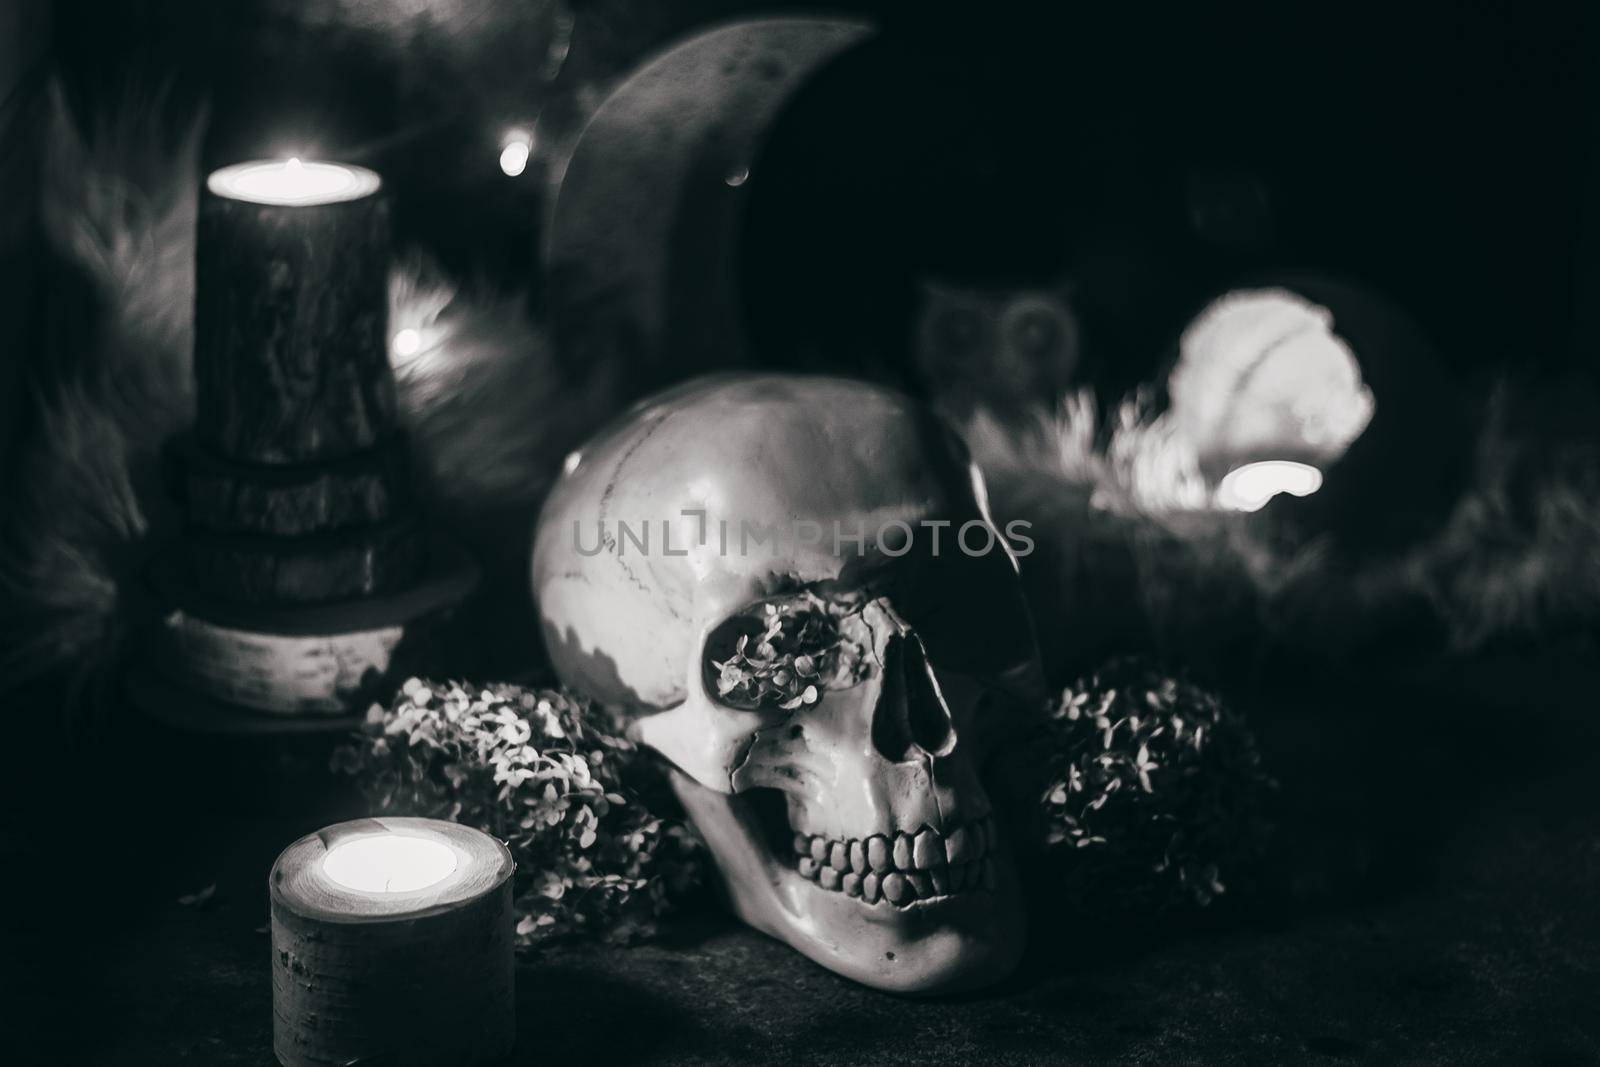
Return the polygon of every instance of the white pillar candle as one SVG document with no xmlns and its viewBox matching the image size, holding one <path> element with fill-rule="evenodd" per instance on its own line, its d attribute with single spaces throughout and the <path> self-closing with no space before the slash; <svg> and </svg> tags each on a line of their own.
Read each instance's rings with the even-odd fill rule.
<svg viewBox="0 0 1600 1067">
<path fill-rule="evenodd" d="M 510 854 L 502 843 L 474 829 L 438 820 L 383 817 L 338 824 L 298 840 L 281 854 L 269 879 L 272 911 L 274 1046 L 279 1062 L 289 1065 L 365 1062 L 392 1064 L 473 1064 L 497 1061 L 509 1053 L 515 1037 L 513 927 Z"/>
</svg>

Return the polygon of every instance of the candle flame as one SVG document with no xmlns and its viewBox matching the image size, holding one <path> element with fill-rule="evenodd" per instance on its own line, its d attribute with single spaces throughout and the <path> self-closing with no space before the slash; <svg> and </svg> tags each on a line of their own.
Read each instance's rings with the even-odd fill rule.
<svg viewBox="0 0 1600 1067">
<path fill-rule="evenodd" d="M 377 192 L 381 185 L 378 175 L 364 168 L 317 161 L 305 162 L 296 156 L 286 160 L 256 161 L 225 167 L 212 173 L 207 180 L 208 189 L 220 196 L 263 204 L 302 206 L 337 203 L 361 198 Z"/>
<path fill-rule="evenodd" d="M 324 874 L 335 883 L 348 889 L 371 893 L 399 893 L 416 891 L 439 883 L 454 873 L 462 861 L 449 846 L 437 840 L 404 833 L 384 833 L 356 838 L 342 842 L 328 851 L 322 864 Z"/>
<path fill-rule="evenodd" d="M 1322 486 L 1322 474 L 1315 466 L 1283 459 L 1246 464 L 1231 471 L 1222 479 L 1217 492 L 1218 503 L 1223 507 L 1238 511 L 1253 512 L 1265 506 L 1273 497 L 1282 493 L 1303 497 L 1316 492 Z"/>
</svg>

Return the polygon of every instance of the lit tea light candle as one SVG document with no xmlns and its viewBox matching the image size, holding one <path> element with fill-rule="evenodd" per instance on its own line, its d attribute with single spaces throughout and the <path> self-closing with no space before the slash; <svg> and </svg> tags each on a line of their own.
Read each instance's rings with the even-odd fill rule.
<svg viewBox="0 0 1600 1067">
<path fill-rule="evenodd" d="M 299 839 L 281 854 L 269 878 L 272 914 L 274 1049 L 285 1065 L 367 1062 L 405 1064 L 494 1062 L 509 1053 L 515 1036 L 512 883 L 513 862 L 504 845 L 478 830 L 439 820 L 385 817 L 338 824 Z"/>
<path fill-rule="evenodd" d="M 1300 462 L 1284 460 L 1270 460 L 1245 464 L 1230 471 L 1219 483 L 1216 495 L 1217 504 L 1222 508 L 1246 512 L 1256 512 L 1274 497 L 1282 493 L 1303 497 L 1316 492 L 1322 485 L 1322 474 L 1316 467 Z"/>
<path fill-rule="evenodd" d="M 323 872 L 334 882 L 348 889 L 379 893 L 401 893 L 426 889 L 451 876 L 462 862 L 453 849 L 430 838 L 398 833 L 379 833 L 339 843 L 328 851 L 323 860 Z"/>
<path fill-rule="evenodd" d="M 375 172 L 361 167 L 318 161 L 302 161 L 296 157 L 280 161 L 253 161 L 225 167 L 212 173 L 207 180 L 207 186 L 215 195 L 258 204 L 294 206 L 310 206 L 343 202 L 362 198 L 378 191 L 382 182 Z"/>
</svg>

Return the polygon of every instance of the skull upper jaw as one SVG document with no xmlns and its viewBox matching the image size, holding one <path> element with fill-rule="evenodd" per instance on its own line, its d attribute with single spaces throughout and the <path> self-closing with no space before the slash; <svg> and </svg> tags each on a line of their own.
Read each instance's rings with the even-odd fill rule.
<svg viewBox="0 0 1600 1067">
<path fill-rule="evenodd" d="M 1021 957 L 1025 939 L 1025 912 L 1015 868 L 1007 852 L 995 853 L 995 885 L 898 907 L 883 899 L 872 905 L 841 892 L 821 888 L 775 854 L 747 796 L 729 795 L 710 790 L 674 769 L 671 782 L 692 821 L 710 844 L 734 911 L 743 921 L 786 943 L 823 966 L 864 985 L 896 993 L 926 995 L 960 992 L 992 984 L 1012 973 Z"/>
</svg>

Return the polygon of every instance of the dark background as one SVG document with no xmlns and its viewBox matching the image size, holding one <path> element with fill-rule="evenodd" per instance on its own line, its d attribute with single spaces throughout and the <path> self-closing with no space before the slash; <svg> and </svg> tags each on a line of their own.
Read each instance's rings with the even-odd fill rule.
<svg viewBox="0 0 1600 1067">
<path fill-rule="evenodd" d="M 746 274 L 759 306 L 770 287 L 816 311 L 862 290 L 892 294 L 898 277 L 932 266 L 977 277 L 1073 268 L 1093 277 L 1106 374 L 1123 379 L 1164 345 L 1195 303 L 1244 271 L 1304 265 L 1365 280 L 1419 317 L 1453 367 L 1564 367 L 1592 350 L 1592 316 L 1580 310 L 1578 279 L 1594 277 L 1596 178 L 1588 26 L 1580 5 L 1408 4 L 1403 11 L 1298 4 L 1161 10 L 1109 5 L 984 5 L 982 10 L 876 4 L 838 6 L 875 15 L 886 26 L 876 57 L 848 60 L 796 103 L 771 152 L 808 160 L 805 195 L 750 209 L 758 224 Z M 459 273 L 538 293 L 534 253 L 544 190 L 535 172 L 510 182 L 495 167 L 501 130 L 539 119 L 541 141 L 556 142 L 587 113 L 581 95 L 602 90 L 652 48 L 689 28 L 738 13 L 816 8 L 707 2 L 572 4 L 574 34 L 564 62 L 550 74 L 553 4 L 437 3 L 422 23 L 384 17 L 382 4 L 340 3 L 55 0 L 53 55 L 66 82 L 91 113 L 131 85 L 171 84 L 173 110 L 209 102 L 208 165 L 305 146 L 378 167 L 397 190 L 399 238 L 423 244 Z M 1196 194 L 1228 218 L 1208 241 L 1190 220 Z"/>
<path fill-rule="evenodd" d="M 1233 283 L 1303 269 L 1350 278 L 1390 297 L 1420 323 L 1437 356 L 1460 381 L 1481 383 L 1497 371 L 1547 378 L 1594 370 L 1600 327 L 1589 295 L 1600 280 L 1600 218 L 1592 27 L 1583 5 L 1409 4 L 1402 10 L 1286 5 L 1150 10 L 1113 5 L 839 5 L 881 21 L 879 40 L 837 61 L 794 99 L 772 132 L 740 252 L 747 321 L 760 360 L 777 365 L 851 361 L 864 336 L 892 362 L 904 356 L 914 279 L 931 273 L 973 284 L 1022 284 L 1071 275 L 1085 331 L 1085 369 L 1105 397 L 1152 378 L 1180 327 L 1207 300 Z M 126 94 L 162 92 L 174 125 L 208 108 L 204 166 L 296 151 L 365 163 L 381 170 L 393 192 L 398 242 L 427 251 L 461 282 L 522 296 L 535 314 L 543 304 L 537 251 L 559 159 L 601 98 L 634 63 L 688 29 L 747 12 L 817 11 L 817 7 L 682 0 L 669 4 L 440 1 L 396 9 L 369 2 L 11 0 L 37 57 L 25 68 L 19 54 L 11 107 L 23 115 L 53 69 L 86 125 L 113 114 Z M 74 317 L 74 295 L 52 285 L 43 315 L 8 315 L 1 412 L 13 405 L 21 368 L 48 357 L 38 323 Z M 513 126 L 535 129 L 540 142 L 527 174 L 508 180 L 496 166 L 502 133 Z M 9 185 L 26 191 L 37 123 L 17 123 L 8 157 Z M 27 232 L 26 196 L 7 197 L 13 248 Z"/>
</svg>

